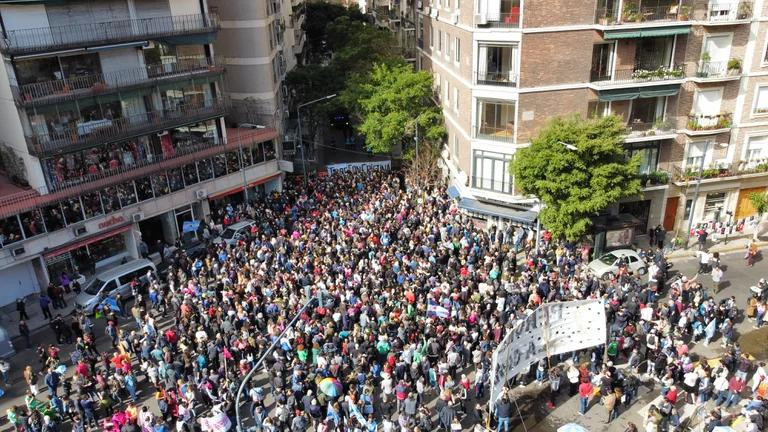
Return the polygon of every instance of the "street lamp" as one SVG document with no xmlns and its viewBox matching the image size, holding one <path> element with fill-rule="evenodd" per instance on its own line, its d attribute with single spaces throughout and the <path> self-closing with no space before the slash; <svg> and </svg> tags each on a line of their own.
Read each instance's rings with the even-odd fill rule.
<svg viewBox="0 0 768 432">
<path fill-rule="evenodd" d="M 241 163 L 241 168 L 243 185 L 244 197 L 246 205 L 248 204 L 248 189 L 245 170 L 245 161 L 241 136 L 241 128 L 258 129 L 265 129 L 267 126 L 248 123 L 239 123 L 237 128 L 238 134 L 238 146 L 240 155 Z"/>
<path fill-rule="evenodd" d="M 575 146 L 575 145 L 567 143 L 562 141 L 558 141 L 558 144 L 560 144 L 564 146 L 567 150 L 574 151 L 578 151 L 578 147 Z"/>
<path fill-rule="evenodd" d="M 301 113 L 300 111 L 303 107 L 333 98 L 337 96 L 337 94 L 332 94 L 298 105 L 297 109 L 298 137 L 301 152 L 303 172 L 304 174 L 304 185 L 306 190 L 308 179 L 308 174 L 306 164 L 306 159 L 305 155 L 303 138 L 301 128 Z"/>
<path fill-rule="evenodd" d="M 701 182 L 707 153 L 709 149 L 710 142 L 706 140 L 706 144 L 702 154 L 697 176 L 695 188 L 691 205 L 690 211 L 688 217 L 689 221 L 687 235 L 686 239 L 690 240 L 692 227 L 696 204 L 698 197 Z M 724 143 L 719 143 L 717 147 L 724 148 L 728 145 Z M 688 241 L 686 241 L 686 247 L 688 247 Z"/>
</svg>

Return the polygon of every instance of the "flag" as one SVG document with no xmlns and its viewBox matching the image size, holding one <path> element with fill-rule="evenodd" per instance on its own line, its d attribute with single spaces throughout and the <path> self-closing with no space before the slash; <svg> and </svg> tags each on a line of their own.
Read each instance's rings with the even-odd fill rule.
<svg viewBox="0 0 768 432">
<path fill-rule="evenodd" d="M 451 312 L 447 308 L 443 307 L 436 303 L 430 301 L 427 308 L 427 316 L 430 317 L 449 318 Z"/>
</svg>

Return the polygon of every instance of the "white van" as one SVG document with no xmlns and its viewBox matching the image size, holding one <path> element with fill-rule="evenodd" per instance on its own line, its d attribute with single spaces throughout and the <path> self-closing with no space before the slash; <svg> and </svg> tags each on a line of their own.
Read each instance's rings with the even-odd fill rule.
<svg viewBox="0 0 768 432">
<path fill-rule="evenodd" d="M 107 296 L 116 297 L 119 293 L 123 299 L 131 298 L 132 294 L 130 284 L 134 277 L 138 277 L 140 281 L 147 282 L 147 274 L 149 270 L 156 272 L 157 270 L 153 262 L 146 259 L 138 259 L 119 266 L 96 274 L 94 278 L 87 283 L 80 294 L 75 299 L 75 303 L 77 311 L 83 311 L 89 315 L 94 313 L 94 308 Z"/>
<path fill-rule="evenodd" d="M 214 239 L 214 243 L 219 244 L 225 241 L 228 245 L 233 246 L 243 237 L 250 233 L 251 227 L 256 223 L 252 220 L 244 220 L 228 226 L 222 233 L 221 236 Z"/>
</svg>

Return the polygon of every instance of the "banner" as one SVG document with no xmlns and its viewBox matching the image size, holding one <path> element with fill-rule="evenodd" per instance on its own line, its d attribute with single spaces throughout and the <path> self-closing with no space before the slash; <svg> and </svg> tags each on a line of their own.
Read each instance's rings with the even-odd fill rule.
<svg viewBox="0 0 768 432">
<path fill-rule="evenodd" d="M 391 160 L 387 160 L 383 161 L 363 162 L 349 163 L 345 163 L 326 165 L 327 175 L 331 175 L 337 172 L 351 171 L 362 172 L 377 170 L 389 170 L 391 167 Z"/>
<path fill-rule="evenodd" d="M 492 404 L 499 396 L 507 381 L 519 374 L 528 372 L 530 365 L 551 356 L 600 345 L 606 343 L 606 321 L 604 305 L 598 300 L 579 300 L 579 301 L 548 303 L 543 304 L 528 316 L 516 323 L 493 353 L 491 375 L 490 400 Z"/>
<path fill-rule="evenodd" d="M 451 312 L 446 308 L 441 306 L 434 302 L 430 301 L 427 307 L 427 317 L 434 317 L 436 316 L 440 318 L 449 318 Z"/>
</svg>

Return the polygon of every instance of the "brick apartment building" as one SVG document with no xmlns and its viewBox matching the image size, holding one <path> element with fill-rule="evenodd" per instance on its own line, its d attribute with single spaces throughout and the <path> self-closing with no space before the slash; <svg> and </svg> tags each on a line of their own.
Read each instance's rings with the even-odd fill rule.
<svg viewBox="0 0 768 432">
<path fill-rule="evenodd" d="M 458 193 L 484 216 L 507 215 L 528 223 L 531 215 L 506 209 L 494 209 L 494 205 L 516 206 L 523 210 L 536 204 L 521 193 L 507 170 L 517 150 L 529 144 L 531 138 L 552 116 L 600 116 L 614 113 L 623 116 L 627 125 L 626 147 L 629 153 L 641 155 L 645 186 L 643 198 L 619 203 L 611 212 L 633 214 L 640 222 L 639 231 L 659 225 L 683 235 L 692 216 L 694 224 L 717 221 L 734 226 L 755 214 L 748 199 L 749 193 L 766 190 L 768 175 L 768 1 L 614 0 L 388 0 L 386 5 L 400 16 L 389 25 L 400 32 L 415 32 L 417 67 L 434 73 L 435 93 L 444 111 L 449 136 L 442 157 Z M 697 196 L 694 188 L 696 176 L 703 165 L 703 176 Z"/>
<path fill-rule="evenodd" d="M 235 15 L 230 5 L 221 5 L 222 16 L 208 0 L 0 0 L 1 50 L 5 66 L 0 74 L 0 247 L 0 306 L 40 290 L 65 271 L 95 267 L 96 271 L 126 258 L 136 258 L 141 240 L 153 249 L 159 240 L 170 243 L 183 235 L 185 222 L 205 219 L 213 207 L 229 200 L 242 200 L 244 188 L 252 195 L 280 189 L 288 163 L 279 160 L 285 101 L 279 90 L 286 70 L 296 64 L 301 52 L 301 0 L 252 1 Z M 245 54 L 229 44 L 246 45 L 251 49 Z M 243 122 L 253 123 L 247 127 L 237 127 Z"/>
</svg>

